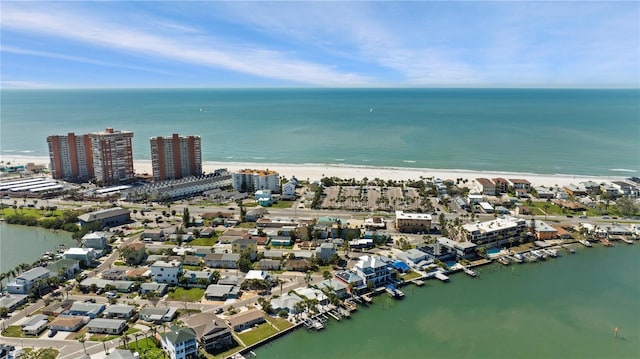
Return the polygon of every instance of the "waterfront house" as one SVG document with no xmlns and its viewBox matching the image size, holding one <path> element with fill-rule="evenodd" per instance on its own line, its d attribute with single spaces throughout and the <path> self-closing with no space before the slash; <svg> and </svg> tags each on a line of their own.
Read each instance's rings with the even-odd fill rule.
<svg viewBox="0 0 640 359">
<path fill-rule="evenodd" d="M 82 228 L 97 223 L 101 228 L 112 227 L 128 223 L 130 222 L 130 210 L 118 207 L 114 207 L 112 208 L 104 209 L 93 212 L 83 214 L 77 217 Z"/>
<path fill-rule="evenodd" d="M 135 316 L 136 312 L 136 307 L 129 305 L 110 305 L 103 313 L 104 318 L 112 318 L 129 320 Z"/>
<path fill-rule="evenodd" d="M 396 218 L 395 223 L 397 230 L 404 233 L 424 233 L 430 231 L 432 218 L 430 214 L 418 213 L 406 213 L 402 211 L 395 211 Z"/>
<path fill-rule="evenodd" d="M 60 277 L 61 275 L 63 280 L 74 277 L 78 273 L 81 271 L 79 263 L 81 263 L 77 260 L 69 259 L 60 259 L 47 265 L 47 269 L 51 272 L 50 276 Z"/>
<path fill-rule="evenodd" d="M 99 303 L 93 303 L 75 302 L 68 310 L 65 314 L 71 316 L 85 316 L 93 319 L 99 316 L 106 308 L 105 304 Z"/>
<path fill-rule="evenodd" d="M 42 267 L 35 267 L 15 277 L 13 281 L 7 284 L 7 291 L 11 294 L 29 294 L 31 289 L 37 284 L 41 285 L 45 285 L 44 282 L 47 278 L 51 276 L 51 272 L 49 269 Z"/>
<path fill-rule="evenodd" d="M 152 283 L 144 283 L 140 285 L 140 294 L 147 294 L 151 292 L 155 292 L 157 296 L 161 297 L 165 295 L 167 293 L 168 289 L 168 285 L 164 283 L 150 282 Z"/>
<path fill-rule="evenodd" d="M 335 277 L 344 282 L 347 286 L 347 287 L 351 286 L 357 291 L 366 288 L 366 285 L 363 278 L 355 272 L 350 270 L 343 270 L 345 271 L 340 271 L 335 274 Z"/>
<path fill-rule="evenodd" d="M 296 305 L 297 303 L 304 302 L 302 298 L 294 293 L 286 293 L 281 296 L 276 298 L 272 298 L 270 302 L 273 311 L 277 313 L 283 310 L 290 314 L 297 314 Z"/>
<path fill-rule="evenodd" d="M 250 328 L 256 325 L 266 322 L 262 312 L 256 309 L 252 309 L 231 317 L 227 320 L 229 325 L 234 331 L 239 332 Z"/>
<path fill-rule="evenodd" d="M 182 273 L 182 263 L 178 261 L 172 261 L 168 262 L 162 261 L 158 261 L 151 265 L 152 277 L 153 281 L 160 283 L 177 284 Z"/>
<path fill-rule="evenodd" d="M 437 243 L 440 248 L 445 248 L 450 253 L 455 254 L 455 258 L 462 259 L 474 259 L 477 255 L 476 248 L 477 250 L 477 245 L 471 242 L 467 241 L 455 241 L 445 237 L 440 237 L 437 239 Z"/>
<path fill-rule="evenodd" d="M 197 348 L 196 333 L 192 328 L 172 326 L 169 331 L 160 335 L 162 348 L 168 353 L 171 359 L 193 359 L 197 358 Z"/>
<path fill-rule="evenodd" d="M 417 249 L 412 248 L 403 252 L 398 252 L 395 254 L 397 259 L 401 260 L 410 264 L 415 265 L 427 259 L 426 253 Z"/>
<path fill-rule="evenodd" d="M 126 320 L 118 319 L 113 319 L 97 318 L 89 321 L 87 325 L 87 331 L 90 333 L 106 334 L 117 335 L 121 334 L 126 328 L 127 324 Z"/>
<path fill-rule="evenodd" d="M 162 322 L 169 322 L 173 321 L 176 317 L 178 308 L 170 307 L 148 307 L 141 308 L 140 313 L 140 319 L 147 322 L 161 323 Z"/>
<path fill-rule="evenodd" d="M 75 332 L 87 323 L 90 319 L 89 317 L 77 316 L 59 316 L 50 323 L 49 328 L 51 330 Z"/>
<path fill-rule="evenodd" d="M 81 241 L 82 243 L 82 248 L 90 248 L 94 249 L 97 258 L 101 257 L 106 254 L 109 248 L 109 240 L 113 235 L 112 233 L 100 231 L 89 233 L 82 237 Z"/>
<path fill-rule="evenodd" d="M 509 190 L 510 182 L 507 180 L 503 178 L 493 178 L 492 181 L 495 185 L 495 189 L 496 193 L 507 193 Z"/>
<path fill-rule="evenodd" d="M 308 299 L 309 300 L 317 300 L 320 305 L 325 305 L 329 303 L 328 297 L 320 290 L 315 288 L 307 287 L 301 287 L 293 290 L 299 297 Z"/>
<path fill-rule="evenodd" d="M 363 278 L 365 283 L 371 282 L 374 286 L 379 287 L 389 282 L 391 278 L 391 272 L 389 269 L 388 263 L 379 256 L 371 255 L 366 255 L 359 258 L 353 268 L 356 273 L 362 278 Z"/>
<path fill-rule="evenodd" d="M 63 254 L 64 259 L 72 259 L 80 261 L 85 263 L 85 265 L 91 265 L 96 257 L 95 249 L 91 248 L 83 248 L 73 247 L 66 250 Z"/>
<path fill-rule="evenodd" d="M 530 233 L 531 233 L 535 236 L 536 240 L 549 240 L 558 238 L 558 233 L 556 229 L 550 225 L 545 222 L 539 220 L 533 221 L 529 220 L 527 224 Z M 514 240 L 518 240 L 516 237 Z"/>
<path fill-rule="evenodd" d="M 199 344 L 202 349 L 211 354 L 216 354 L 237 346 L 229 328 L 218 320 L 217 318 L 207 313 L 199 313 L 185 320 L 189 326 L 195 331 L 198 344 Z"/>
<path fill-rule="evenodd" d="M 47 328 L 49 324 L 48 316 L 43 314 L 38 314 L 30 317 L 26 320 L 22 322 L 20 326 L 23 333 L 29 335 L 37 336 Z"/>
<path fill-rule="evenodd" d="M 326 291 L 335 293 L 339 299 L 347 298 L 347 286 L 341 281 L 332 277 L 331 279 L 327 279 L 321 282 L 318 286 L 321 289 Z"/>
<path fill-rule="evenodd" d="M 514 190 L 519 189 L 523 189 L 527 191 L 531 190 L 531 184 L 528 180 L 524 179 L 509 179 L 509 180 L 511 186 Z"/>
<path fill-rule="evenodd" d="M 288 182 L 283 185 L 282 186 L 282 197 L 289 198 L 295 198 L 296 194 L 296 186 L 293 182 Z"/>
<path fill-rule="evenodd" d="M 486 178 L 476 178 L 473 182 L 472 187 L 473 185 L 473 190 L 474 190 L 478 193 L 480 193 L 486 195 L 493 196 L 497 194 L 496 187 L 495 183 L 490 180 Z"/>
</svg>

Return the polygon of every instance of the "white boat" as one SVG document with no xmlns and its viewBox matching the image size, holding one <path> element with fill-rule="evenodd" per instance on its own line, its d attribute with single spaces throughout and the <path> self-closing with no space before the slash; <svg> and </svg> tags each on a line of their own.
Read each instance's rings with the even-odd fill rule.
<svg viewBox="0 0 640 359">
<path fill-rule="evenodd" d="M 463 267 L 463 271 L 468 275 L 472 277 L 476 277 L 478 274 L 478 273 L 474 271 L 467 267 Z"/>
<path fill-rule="evenodd" d="M 620 240 L 628 244 L 633 244 L 633 241 L 629 239 L 625 238 L 621 238 Z"/>
<path fill-rule="evenodd" d="M 530 253 L 537 257 L 538 257 L 538 259 L 544 260 L 546 259 L 546 255 L 542 252 L 538 250 L 531 250 Z"/>
<path fill-rule="evenodd" d="M 434 275 L 435 277 L 436 278 L 444 282 L 445 282 L 449 281 L 449 277 L 444 274 L 444 273 L 440 271 L 436 271 Z"/>
<path fill-rule="evenodd" d="M 522 254 L 518 253 L 514 253 L 513 256 L 517 263 L 522 263 L 525 259 L 525 258 Z"/>
<path fill-rule="evenodd" d="M 554 258 L 556 258 L 558 256 L 558 252 L 554 249 L 545 249 L 541 250 L 543 251 L 548 255 Z"/>
<path fill-rule="evenodd" d="M 500 257 L 496 259 L 498 260 L 497 261 L 502 264 L 506 266 L 507 266 L 511 263 L 510 262 L 506 257 Z"/>
<path fill-rule="evenodd" d="M 579 240 L 577 241 L 587 247 L 592 247 L 592 245 L 589 241 L 585 239 L 586 240 Z"/>
<path fill-rule="evenodd" d="M 525 260 L 529 262 L 536 262 L 538 259 L 538 257 L 529 252 L 528 252 L 524 254 Z"/>
</svg>

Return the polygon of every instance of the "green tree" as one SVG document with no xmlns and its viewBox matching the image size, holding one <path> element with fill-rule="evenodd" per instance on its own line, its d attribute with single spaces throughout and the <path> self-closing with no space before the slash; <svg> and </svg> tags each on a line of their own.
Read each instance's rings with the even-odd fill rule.
<svg viewBox="0 0 640 359">
<path fill-rule="evenodd" d="M 183 224 L 185 227 L 189 227 L 190 225 L 190 216 L 188 207 L 184 207 L 183 212 Z"/>
<path fill-rule="evenodd" d="M 623 216 L 633 216 L 639 211 L 639 207 L 637 203 L 634 199 L 629 196 L 625 196 L 620 198 L 616 202 L 616 208 L 619 214 Z"/>
<path fill-rule="evenodd" d="M 249 252 L 247 251 L 243 251 L 240 255 L 240 257 L 237 263 L 238 267 L 241 271 L 246 273 L 247 272 L 252 269 L 252 265 L 251 256 Z"/>
</svg>

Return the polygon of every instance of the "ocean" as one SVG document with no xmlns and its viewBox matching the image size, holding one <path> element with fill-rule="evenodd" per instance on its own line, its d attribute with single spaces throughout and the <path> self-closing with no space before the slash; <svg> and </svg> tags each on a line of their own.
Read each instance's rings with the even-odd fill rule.
<svg viewBox="0 0 640 359">
<path fill-rule="evenodd" d="M 493 171 L 615 176 L 636 175 L 640 172 L 640 90 L 510 89 L 136 89 L 82 90 L 4 90 L 0 92 L 1 117 L 0 152 L 5 159 L 15 156 L 48 156 L 46 137 L 53 134 L 84 133 L 103 130 L 108 127 L 134 132 L 134 159 L 150 159 L 149 137 L 177 134 L 201 136 L 204 161 L 303 164 L 307 163 Z"/>
<path fill-rule="evenodd" d="M 452 275 L 449 284 L 431 280 L 423 287 L 406 286 L 402 288 L 406 295 L 402 300 L 391 299 L 385 294 L 375 298 L 374 303 L 355 312 L 350 319 L 339 322 L 330 319 L 325 329 L 319 332 L 310 332 L 300 329 L 253 351 L 261 359 L 285 359 L 364 358 L 368 359 L 405 358 L 581 358 L 640 358 L 640 260 L 640 246 L 620 243 L 611 248 L 599 246 L 587 249 L 579 248 L 574 256 L 563 250 L 560 257 L 541 263 L 530 263 L 507 267 L 495 264 L 479 268 L 480 277 L 471 278 L 462 273 Z M 618 328 L 618 337 L 614 338 L 614 328 Z"/>
</svg>

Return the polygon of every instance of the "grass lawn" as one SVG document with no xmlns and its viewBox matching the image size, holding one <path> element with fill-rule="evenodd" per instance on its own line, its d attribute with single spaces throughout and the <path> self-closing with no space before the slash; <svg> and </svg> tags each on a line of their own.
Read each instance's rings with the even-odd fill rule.
<svg viewBox="0 0 640 359">
<path fill-rule="evenodd" d="M 241 223 L 235 227 L 239 228 L 255 228 L 256 226 L 257 225 L 253 222 L 246 222 L 245 223 Z"/>
<path fill-rule="evenodd" d="M 217 238 L 213 237 L 211 238 L 199 238 L 192 240 L 194 241 L 189 242 L 190 245 L 195 246 L 212 246 L 217 242 Z"/>
<path fill-rule="evenodd" d="M 293 326 L 293 324 L 285 319 L 281 318 L 273 317 L 266 317 L 264 318 L 268 321 L 280 331 L 282 331 L 292 326 Z"/>
<path fill-rule="evenodd" d="M 89 337 L 89 341 L 107 341 L 119 338 L 125 335 L 127 335 L 135 333 L 140 331 L 140 329 L 129 327 L 127 330 L 120 335 L 95 334 L 93 334 Z"/>
<path fill-rule="evenodd" d="M 58 357 L 59 351 L 55 349 L 51 348 L 46 348 L 36 349 L 38 350 L 31 348 L 26 348 L 24 349 L 25 353 L 34 353 L 34 356 L 30 356 L 30 357 L 46 359 L 53 359 Z"/>
<path fill-rule="evenodd" d="M 413 279 L 418 278 L 421 276 L 419 273 L 413 271 L 401 276 L 405 281 L 408 281 Z"/>
<path fill-rule="evenodd" d="M 277 333 L 276 329 L 268 323 L 264 323 L 246 332 L 238 334 L 238 337 L 242 340 L 245 345 L 249 346 L 274 334 Z"/>
<path fill-rule="evenodd" d="M 191 265 L 183 265 L 183 269 L 186 270 L 188 270 L 199 271 L 204 269 L 204 267 Z"/>
<path fill-rule="evenodd" d="M 235 347 L 226 351 L 213 355 L 210 354 L 205 352 L 205 357 L 211 359 L 221 359 L 230 357 L 230 356 L 246 347 L 242 346 L 238 343 L 238 346 Z"/>
<path fill-rule="evenodd" d="M 162 349 L 156 346 L 155 342 L 149 338 L 145 338 L 143 339 L 139 339 L 136 343 L 135 339 L 129 342 L 128 349 L 133 350 L 141 354 L 141 358 L 165 358 L 164 353 Z M 122 345 L 119 349 L 123 349 Z"/>
<path fill-rule="evenodd" d="M 17 326 L 13 325 L 15 326 L 10 326 L 5 329 L 2 333 L 3 336 L 12 337 L 29 337 L 25 335 L 24 336 L 20 326 Z"/>
<path fill-rule="evenodd" d="M 172 301 L 176 301 L 197 302 L 204 296 L 205 289 L 201 288 L 191 288 L 187 289 L 179 287 L 172 292 L 169 292 L 167 300 Z"/>
<path fill-rule="evenodd" d="M 285 201 L 281 200 L 271 205 L 272 208 L 291 208 L 295 201 Z"/>
</svg>

